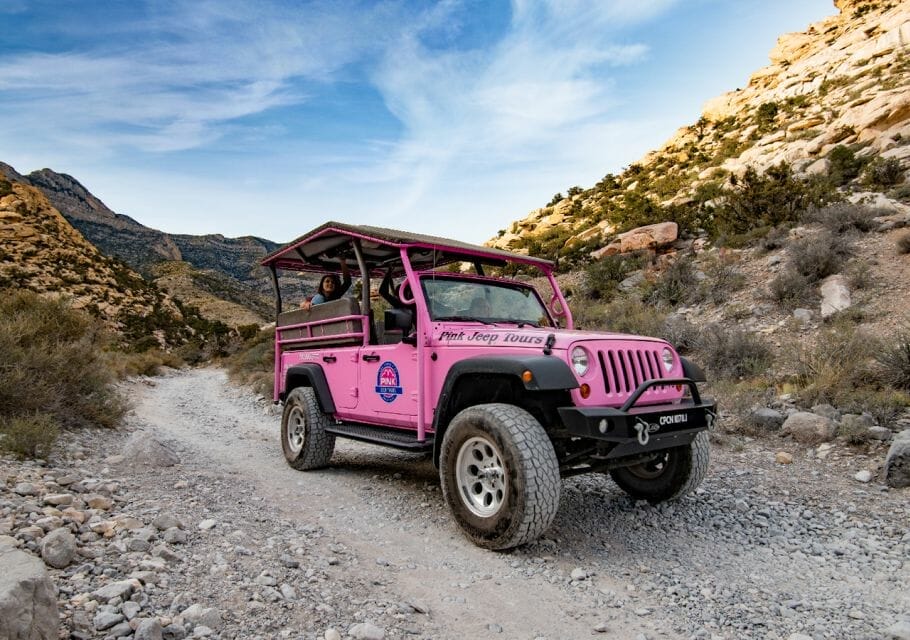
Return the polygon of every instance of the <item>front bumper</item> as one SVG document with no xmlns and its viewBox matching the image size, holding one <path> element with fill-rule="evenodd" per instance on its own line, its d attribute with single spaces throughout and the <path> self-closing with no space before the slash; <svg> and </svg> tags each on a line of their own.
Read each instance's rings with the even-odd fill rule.
<svg viewBox="0 0 910 640">
<path fill-rule="evenodd" d="M 558 409 L 563 424 L 570 436 L 596 440 L 615 444 L 606 458 L 615 458 L 669 448 L 690 443 L 697 433 L 711 427 L 716 417 L 716 402 L 711 398 L 702 399 L 693 380 L 685 378 L 651 380 L 640 385 L 622 407 L 563 407 Z M 684 385 L 689 388 L 692 399 L 673 404 L 634 406 L 642 394 L 653 386 Z"/>
</svg>

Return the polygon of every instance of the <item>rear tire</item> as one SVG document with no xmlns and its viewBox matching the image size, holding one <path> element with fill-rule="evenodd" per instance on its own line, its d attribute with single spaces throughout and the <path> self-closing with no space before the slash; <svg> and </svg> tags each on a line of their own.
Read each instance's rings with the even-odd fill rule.
<svg viewBox="0 0 910 640">
<path fill-rule="evenodd" d="M 445 432 L 440 453 L 440 476 L 443 495 L 456 521 L 466 536 L 478 546 L 496 550 L 505 550 L 536 539 L 550 526 L 558 510 L 561 488 L 558 462 L 551 442 L 542 426 L 530 413 L 516 406 L 504 404 L 486 404 L 467 408 L 456 415 Z"/>
<path fill-rule="evenodd" d="M 647 500 L 652 503 L 657 503 L 677 499 L 694 491 L 706 476 L 709 464 L 709 443 L 707 430 L 698 433 L 690 444 L 669 449 L 653 461 L 632 466 L 615 469 L 610 472 L 612 478 L 620 488 L 633 498 Z"/>
<path fill-rule="evenodd" d="M 310 470 L 325 467 L 329 462 L 333 453 L 335 444 L 335 436 L 325 432 L 326 427 L 330 424 L 329 418 L 320 408 L 313 389 L 309 387 L 297 387 L 289 393 L 285 402 L 281 425 L 281 436 L 283 453 L 290 466 L 298 470 Z"/>
</svg>

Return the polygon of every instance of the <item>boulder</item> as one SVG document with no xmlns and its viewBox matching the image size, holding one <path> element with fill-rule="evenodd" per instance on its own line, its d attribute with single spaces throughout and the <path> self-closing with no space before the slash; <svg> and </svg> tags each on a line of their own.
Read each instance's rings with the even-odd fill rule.
<svg viewBox="0 0 910 640">
<path fill-rule="evenodd" d="M 0 565 L 3 569 L 0 573 L 0 638 L 20 638 L 32 640 L 54 640 L 58 638 L 59 617 L 54 586 L 43 563 L 35 556 L 0 543 Z"/>
<path fill-rule="evenodd" d="M 220 613 L 217 609 L 211 608 L 206 608 L 199 604 L 193 604 L 183 611 L 180 615 L 184 622 L 196 626 L 202 625 L 217 631 L 222 625 L 222 621 Z"/>
<path fill-rule="evenodd" d="M 620 242 L 620 249 L 622 253 L 647 249 L 654 249 L 667 246 L 675 242 L 678 236 L 678 225 L 674 222 L 664 222 L 637 228 L 621 234 L 617 238 Z"/>
<path fill-rule="evenodd" d="M 790 435 L 798 442 L 809 445 L 813 445 L 833 440 L 837 431 L 837 424 L 829 418 L 808 412 L 795 412 L 788 417 L 783 425 L 781 433 L 785 435 Z"/>
<path fill-rule="evenodd" d="M 176 453 L 168 447 L 151 436 L 144 433 L 136 433 L 124 446 L 123 453 L 124 461 L 132 465 L 139 465 L 151 467 L 169 467 L 178 464 L 180 460 Z"/>
<path fill-rule="evenodd" d="M 752 411 L 750 415 L 750 422 L 754 425 L 768 431 L 778 431 L 784 423 L 785 417 L 779 412 L 771 408 L 763 407 Z"/>
<path fill-rule="evenodd" d="M 77 555 L 77 548 L 76 539 L 68 529 L 62 527 L 53 530 L 42 539 L 40 547 L 41 556 L 45 563 L 52 567 L 59 569 L 63 569 L 73 562 Z"/>
<path fill-rule="evenodd" d="M 850 307 L 852 304 L 850 292 L 845 277 L 840 274 L 835 274 L 824 279 L 821 284 L 820 290 L 822 298 L 820 309 L 822 318 L 826 318 L 831 316 Z"/>
<path fill-rule="evenodd" d="M 900 488 L 910 486 L 910 428 L 895 435 L 886 457 L 883 471 L 885 483 L 891 487 Z"/>
</svg>

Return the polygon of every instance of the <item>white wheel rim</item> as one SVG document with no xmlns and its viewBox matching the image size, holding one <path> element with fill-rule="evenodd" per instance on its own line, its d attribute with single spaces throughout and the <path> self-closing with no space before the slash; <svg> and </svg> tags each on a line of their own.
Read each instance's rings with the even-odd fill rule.
<svg viewBox="0 0 910 640">
<path fill-rule="evenodd" d="M 289 450 L 293 453 L 299 453 L 302 449 L 305 441 L 306 425 L 304 414 L 298 407 L 293 407 L 288 417 L 287 442 Z"/>
<path fill-rule="evenodd" d="M 497 513 L 504 503 L 508 482 L 501 455 L 493 443 L 483 437 L 472 437 L 463 443 L 458 453 L 455 470 L 457 486 L 463 502 L 470 512 L 479 517 L 489 517 Z"/>
</svg>

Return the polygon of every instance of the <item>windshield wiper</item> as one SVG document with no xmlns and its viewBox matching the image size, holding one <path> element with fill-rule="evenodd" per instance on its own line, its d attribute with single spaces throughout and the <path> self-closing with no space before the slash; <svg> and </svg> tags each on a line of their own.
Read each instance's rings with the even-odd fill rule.
<svg viewBox="0 0 910 640">
<path fill-rule="evenodd" d="M 474 321 L 489 325 L 496 324 L 493 322 L 489 321 L 479 318 L 471 316 L 461 315 L 452 315 L 448 316 L 444 316 L 435 318 L 434 321 Z"/>
</svg>

